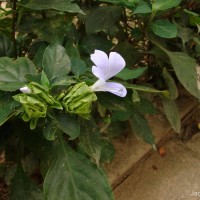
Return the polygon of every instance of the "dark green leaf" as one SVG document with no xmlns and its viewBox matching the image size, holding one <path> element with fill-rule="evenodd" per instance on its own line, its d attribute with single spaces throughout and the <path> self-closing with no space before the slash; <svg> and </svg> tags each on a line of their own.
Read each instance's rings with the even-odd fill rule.
<svg viewBox="0 0 200 200">
<path fill-rule="evenodd" d="M 47 47 L 48 46 L 44 43 L 42 43 L 39 48 L 38 48 L 34 58 L 33 61 L 36 66 L 41 68 L 42 66 L 43 55 L 45 50 Z"/>
<path fill-rule="evenodd" d="M 83 52 L 89 54 L 94 53 L 94 50 L 97 49 L 101 50 L 106 52 L 109 51 L 112 46 L 112 45 L 111 41 L 106 38 L 105 36 L 97 35 L 90 35 L 92 36 L 85 37 L 84 36 L 80 42 L 80 47 Z"/>
<path fill-rule="evenodd" d="M 33 130 L 33 131 L 29 129 L 29 125 L 27 124 L 22 123 L 18 125 L 17 130 L 20 134 L 20 137 L 27 149 L 31 151 L 37 158 L 39 158 L 44 161 L 50 157 L 52 153 L 53 149 L 53 144 L 52 142 L 45 139 L 41 131 L 43 130 L 41 129 L 37 129 Z M 43 124 L 42 125 L 43 127 Z"/>
<path fill-rule="evenodd" d="M 86 17 L 86 32 L 89 34 L 96 33 L 101 31 L 105 31 L 107 33 L 111 35 L 115 35 L 118 30 L 117 24 L 121 16 L 122 9 L 121 7 L 113 6 L 102 6 L 104 7 L 99 7 L 92 10 Z"/>
<path fill-rule="evenodd" d="M 72 140 L 79 136 L 80 130 L 80 126 L 77 120 L 73 117 L 69 115 L 62 113 L 55 115 L 57 127 L 65 133 L 71 137 L 68 139 Z"/>
<path fill-rule="evenodd" d="M 169 121 L 174 130 L 178 133 L 180 133 L 180 129 L 181 125 L 180 115 L 177 107 L 174 101 L 175 100 L 164 98 L 163 99 L 163 104 L 164 110 Z"/>
<path fill-rule="evenodd" d="M 14 91 L 15 91 L 24 86 L 26 84 L 23 82 L 0 82 L 0 90 L 5 91 L 11 91 L 9 92 Z"/>
<path fill-rule="evenodd" d="M 100 160 L 102 148 L 101 145 L 101 141 L 99 133 L 99 130 L 94 120 L 91 120 L 87 122 L 84 120 L 82 120 L 81 127 L 81 131 L 82 129 L 79 139 L 80 139 L 79 146 L 93 161 L 95 163 L 98 165 Z"/>
<path fill-rule="evenodd" d="M 57 127 L 52 123 L 48 123 L 46 124 L 45 125 L 43 130 L 43 134 L 46 139 L 52 141 L 53 139 L 54 141 L 56 137 L 55 134 L 56 136 Z"/>
<path fill-rule="evenodd" d="M 53 89 L 53 87 L 62 86 L 70 86 L 72 84 L 77 83 L 75 82 L 77 81 L 70 76 L 66 75 L 63 75 L 59 76 L 53 79 L 51 86 Z"/>
<path fill-rule="evenodd" d="M 56 158 L 49 170 L 46 177 L 44 181 L 44 185 L 45 199 L 52 200 L 58 199 L 61 200 L 68 200 L 66 199 L 75 200 L 92 200 L 97 199 L 108 200 L 112 200 L 114 199 L 111 188 L 108 183 L 107 179 L 103 171 L 90 162 L 89 160 L 78 153 L 74 151 L 66 144 L 64 142 L 62 138 L 60 138 L 60 142 L 57 148 L 57 152 Z M 56 184 L 54 183 L 56 179 Z"/>
<path fill-rule="evenodd" d="M 71 62 L 69 57 L 66 52 L 64 47 L 62 45 L 61 46 L 57 40 L 55 41 L 47 47 L 44 53 L 43 60 L 43 68 L 49 80 L 51 80 L 58 76 L 65 75 L 69 73 L 71 68 Z"/>
<path fill-rule="evenodd" d="M 30 180 L 25 173 L 20 165 L 18 165 L 14 178 L 12 180 L 11 185 L 10 200 L 20 200 L 24 199 L 29 200 L 43 200 L 43 193 L 40 187 Z"/>
<path fill-rule="evenodd" d="M 134 39 L 139 40 L 141 40 L 143 37 L 143 33 L 141 29 L 137 28 L 133 28 L 131 32 L 131 36 L 132 35 Z"/>
<path fill-rule="evenodd" d="M 193 34 L 193 30 L 189 28 L 185 27 L 179 27 L 179 28 L 178 32 L 177 37 L 180 37 L 182 41 L 183 46 L 185 49 L 185 44 L 191 39 L 192 39 Z"/>
<path fill-rule="evenodd" d="M 180 52 L 174 52 L 166 51 L 165 49 L 165 51 L 168 55 L 170 57 L 171 63 L 179 80 L 182 84 L 191 94 L 200 99 L 200 91 L 198 87 L 197 82 L 198 78 L 197 71 L 198 66 L 194 59 L 187 55 L 187 54 Z"/>
<path fill-rule="evenodd" d="M 15 108 L 18 104 L 18 102 L 14 100 L 10 94 L 2 93 L 0 93 L 0 126 L 9 118 L 10 114 L 12 114 L 15 110 Z"/>
<path fill-rule="evenodd" d="M 177 29 L 176 25 L 172 23 L 168 20 L 164 20 L 160 19 L 155 21 L 151 24 L 151 30 L 157 35 L 164 38 L 173 38 L 177 36 Z"/>
<path fill-rule="evenodd" d="M 49 42 L 50 43 L 54 42 L 58 37 L 61 42 L 64 37 L 64 36 L 70 27 L 71 26 L 72 26 L 70 21 L 70 23 L 62 16 L 64 15 L 58 15 L 45 19 L 40 19 L 34 20 L 34 21 L 31 28 L 36 35 L 37 35 L 40 40 Z M 41 53 L 43 53 L 42 51 Z"/>
<path fill-rule="evenodd" d="M 60 11 L 64 11 L 72 13 L 79 13 L 83 14 L 82 10 L 80 9 L 76 3 L 71 3 L 71 1 L 69 0 L 48 0 L 48 2 L 45 0 L 30 0 L 24 4 L 22 5 L 33 10 L 37 10 L 54 9 Z"/>
<path fill-rule="evenodd" d="M 47 76 L 43 70 L 41 73 L 41 85 L 48 90 L 49 90 L 50 86 L 50 83 Z"/>
<path fill-rule="evenodd" d="M 146 114 L 157 114 L 157 111 L 155 107 L 152 102 L 146 99 L 142 98 L 141 98 L 139 102 L 133 103 L 133 109 L 139 110 L 137 111 L 145 115 Z"/>
<path fill-rule="evenodd" d="M 87 65 L 86 64 L 80 57 L 76 56 L 72 56 L 71 59 L 71 63 L 72 67 L 71 71 L 74 72 L 72 73 L 79 77 L 81 75 L 85 73 L 87 69 Z"/>
<path fill-rule="evenodd" d="M 32 61 L 27 58 L 23 57 L 21 57 L 14 61 L 11 58 L 3 57 L 1 58 L 0 59 L 0 70 L 1 74 L 0 78 L 0 82 L 13 82 L 17 81 L 22 82 L 26 82 L 26 78 L 24 76 L 27 74 L 36 74 L 36 69 Z"/>
<path fill-rule="evenodd" d="M 129 1 L 125 0 L 101 0 L 99 1 L 110 3 L 117 5 L 126 6 L 131 8 L 135 7 L 135 6 L 138 2 L 138 0 L 133 0 Z"/>
<path fill-rule="evenodd" d="M 142 59 L 141 56 L 143 57 L 144 56 L 136 51 L 136 49 L 127 41 L 123 41 L 125 42 L 121 42 L 116 45 L 113 50 L 114 51 L 118 52 L 124 59 L 126 62 L 126 66 L 127 68 L 131 68 L 137 63 L 138 63 L 139 60 Z"/>
<path fill-rule="evenodd" d="M 154 137 L 150 128 L 147 121 L 144 117 L 144 116 L 141 115 L 136 113 L 135 111 L 132 115 L 131 119 L 130 117 L 131 127 L 132 129 L 134 133 L 135 133 L 142 138 L 143 138 L 144 141 L 148 143 L 153 145 L 155 144 Z"/>
<path fill-rule="evenodd" d="M 0 34 L 0 57 L 6 56 L 11 57 L 13 56 L 13 48 L 14 50 L 13 46 L 13 43 L 9 38 L 2 34 Z"/>
<path fill-rule="evenodd" d="M 172 99 L 176 99 L 178 96 L 178 92 L 175 81 L 174 80 L 169 72 L 164 68 L 163 71 L 163 76 L 165 80 L 166 84 L 168 87 L 169 93 L 170 91 L 170 96 Z"/>
<path fill-rule="evenodd" d="M 141 67 L 133 70 L 131 70 L 127 68 L 125 68 L 120 72 L 115 76 L 122 79 L 122 80 L 126 80 L 133 79 L 137 78 L 143 74 L 147 68 L 148 67 Z"/>
<path fill-rule="evenodd" d="M 72 73 L 78 77 L 86 72 L 87 68 L 87 66 L 85 62 L 81 59 L 80 54 L 78 50 L 75 45 L 71 42 L 70 42 L 66 45 L 66 49 L 68 53 L 71 57 L 71 65 L 72 65 L 71 69 Z"/>
<path fill-rule="evenodd" d="M 150 8 L 149 4 L 142 0 L 140 0 L 136 7 L 137 8 L 135 8 L 133 13 L 135 14 L 146 13 L 151 13 L 152 11 L 151 6 Z"/>
<path fill-rule="evenodd" d="M 112 121 L 125 121 L 129 119 L 131 115 L 131 112 L 126 111 L 128 112 L 114 111 L 112 114 Z"/>
<path fill-rule="evenodd" d="M 101 93 L 97 94 L 98 98 L 98 100 L 102 106 L 103 106 L 108 109 L 116 110 L 121 111 L 128 111 L 127 105 L 126 105 L 125 101 L 122 101 L 121 98 L 111 94 L 107 93 L 102 93 L 100 94 Z"/>
<path fill-rule="evenodd" d="M 101 156 L 100 161 L 104 163 L 105 162 L 111 162 L 114 158 L 115 154 L 115 150 L 113 144 L 107 140 L 101 140 L 101 150 L 102 148 L 101 152 Z"/>
<path fill-rule="evenodd" d="M 18 89 L 27 82 L 27 79 L 25 77 L 26 74 L 30 74 L 35 75 L 36 73 L 36 69 L 32 61 L 27 58 L 23 57 L 21 57 L 14 61 L 10 58 L 6 57 L 2 57 L 1 59 L 0 57 L 0 74 L 1 72 L 0 81 L 0 88 L 1 90 L 10 91 L 8 90 L 13 91 Z"/>
<path fill-rule="evenodd" d="M 112 121 L 108 128 L 107 127 L 108 136 L 112 138 L 113 137 L 117 137 L 123 134 L 124 131 L 126 127 L 120 120 L 120 122 L 118 121 Z"/>
<path fill-rule="evenodd" d="M 182 0 L 165 0 L 167 1 L 161 0 L 154 0 L 152 4 L 152 6 L 153 10 L 157 11 L 158 10 L 164 10 L 174 7 L 178 6 Z"/>
</svg>

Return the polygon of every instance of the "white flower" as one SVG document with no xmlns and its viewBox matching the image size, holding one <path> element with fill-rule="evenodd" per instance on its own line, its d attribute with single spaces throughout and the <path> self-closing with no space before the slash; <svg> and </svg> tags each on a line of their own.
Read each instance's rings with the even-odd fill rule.
<svg viewBox="0 0 200 200">
<path fill-rule="evenodd" d="M 27 94 L 31 94 L 32 92 L 30 88 L 26 86 L 25 86 L 21 88 L 20 87 L 20 91 L 23 93 Z"/>
<path fill-rule="evenodd" d="M 94 91 L 105 91 L 110 92 L 116 95 L 121 97 L 125 97 L 127 93 L 127 91 L 125 87 L 121 84 L 114 82 L 105 82 L 109 79 L 114 76 L 118 73 L 124 68 L 126 64 L 122 56 L 115 52 L 111 52 L 109 55 L 109 59 L 107 55 L 107 54 L 102 51 L 96 49 L 93 55 L 92 53 L 90 57 L 96 66 L 92 66 L 92 72 L 95 76 L 99 78 L 90 88 Z"/>
</svg>

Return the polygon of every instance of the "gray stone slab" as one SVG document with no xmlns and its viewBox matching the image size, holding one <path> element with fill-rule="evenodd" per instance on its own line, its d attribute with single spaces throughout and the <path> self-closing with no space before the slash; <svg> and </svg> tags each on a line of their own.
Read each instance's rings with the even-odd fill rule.
<svg viewBox="0 0 200 200">
<path fill-rule="evenodd" d="M 135 137 L 134 134 L 129 134 L 128 136 L 119 138 L 114 140 L 113 141 L 116 151 L 116 155 L 112 163 L 105 166 L 111 184 L 113 188 L 117 187 L 125 178 L 131 174 L 135 167 L 137 167 L 137 164 L 143 161 L 148 158 L 150 154 L 154 152 L 151 145 L 147 144 L 140 139 Z M 148 116 L 148 121 L 154 135 L 156 139 L 156 144 L 162 143 L 171 137 L 172 129 L 164 115 L 158 115 L 154 116 Z M 180 113 L 181 119 L 184 119 L 187 115 L 193 111 L 197 104 L 195 100 L 191 98 L 186 95 L 181 95 L 177 102 Z"/>
<path fill-rule="evenodd" d="M 182 200 L 191 200 L 200 199 L 200 133 L 193 136 L 192 140 L 185 142 L 175 139 L 168 142 L 164 147 L 166 151 L 166 155 L 162 157 L 156 152 L 151 156 L 144 162 L 140 164 L 136 170 L 121 184 L 114 191 L 116 200 Z"/>
</svg>

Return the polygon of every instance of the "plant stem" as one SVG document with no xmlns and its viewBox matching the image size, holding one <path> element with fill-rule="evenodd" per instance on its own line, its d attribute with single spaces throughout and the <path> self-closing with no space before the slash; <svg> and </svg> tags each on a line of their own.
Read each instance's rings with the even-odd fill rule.
<svg viewBox="0 0 200 200">
<path fill-rule="evenodd" d="M 15 35 L 16 31 L 15 28 L 16 14 L 16 0 L 13 0 L 12 13 L 12 37 L 13 43 L 14 57 L 16 60 L 17 56 L 17 47 Z"/>
<path fill-rule="evenodd" d="M 123 15 L 125 27 L 125 33 L 127 38 L 128 38 L 128 34 L 127 25 L 128 27 L 127 20 L 126 11 L 124 7 L 123 9 Z"/>
</svg>

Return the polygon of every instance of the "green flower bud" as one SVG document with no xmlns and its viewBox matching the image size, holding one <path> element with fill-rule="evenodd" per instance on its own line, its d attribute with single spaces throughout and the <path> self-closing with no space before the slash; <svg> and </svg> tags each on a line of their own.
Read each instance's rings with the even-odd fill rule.
<svg viewBox="0 0 200 200">
<path fill-rule="evenodd" d="M 44 87 L 37 83 L 33 82 L 32 82 L 27 86 L 31 89 L 32 93 L 33 94 L 37 96 L 37 98 L 45 102 L 46 104 L 50 105 L 50 107 L 62 110 L 63 108 L 60 102 L 55 99 L 50 95 L 48 90 Z"/>
<path fill-rule="evenodd" d="M 63 107 L 70 113 L 76 114 L 86 119 L 88 119 L 90 118 L 91 108 L 92 102 L 97 100 L 97 98 L 94 92 L 83 82 L 77 84 L 69 90 L 69 91 L 62 101 Z"/>
<path fill-rule="evenodd" d="M 22 104 L 23 112 L 22 119 L 27 122 L 28 121 L 30 121 L 30 128 L 33 129 L 35 128 L 38 120 L 38 118 L 45 117 L 46 117 L 47 107 L 46 103 L 38 99 L 33 96 L 25 94 L 19 94 L 12 97 L 14 98 L 14 99 Z"/>
</svg>

